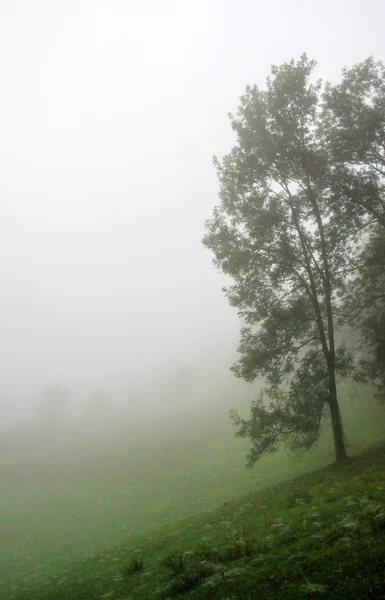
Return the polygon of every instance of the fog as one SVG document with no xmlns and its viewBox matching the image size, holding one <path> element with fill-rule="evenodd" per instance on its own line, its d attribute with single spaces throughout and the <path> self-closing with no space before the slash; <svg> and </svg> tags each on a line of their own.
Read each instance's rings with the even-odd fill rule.
<svg viewBox="0 0 385 600">
<path fill-rule="evenodd" d="M 306 53 L 318 61 L 318 76 L 335 81 L 344 65 L 349 66 L 371 55 L 384 59 L 385 4 L 379 0 L 306 2 L 210 1 L 71 1 L 66 2 L 3 0 L 0 6 L 0 195 L 0 324 L 1 338 L 0 379 L 1 421 L 7 424 L 34 413 L 46 383 L 68 385 L 74 407 L 85 406 L 85 398 L 96 388 L 108 388 L 120 406 L 163 406 L 173 389 L 173 406 L 186 407 L 242 389 L 227 371 L 235 354 L 240 323 L 221 292 L 224 281 L 214 270 L 209 253 L 200 244 L 205 222 L 217 200 L 217 182 L 211 156 L 228 152 L 234 140 L 226 113 L 235 109 L 246 84 L 263 84 L 271 66 Z M 194 373 L 178 383 L 184 368 Z"/>
</svg>

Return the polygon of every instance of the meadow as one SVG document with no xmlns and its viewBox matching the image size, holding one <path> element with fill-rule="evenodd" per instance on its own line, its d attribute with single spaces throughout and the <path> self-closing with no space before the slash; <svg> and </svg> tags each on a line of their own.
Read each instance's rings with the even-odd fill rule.
<svg viewBox="0 0 385 600">
<path fill-rule="evenodd" d="M 264 457 L 251 471 L 244 468 L 248 442 L 234 439 L 232 425 L 225 411 L 219 407 L 175 420 L 166 420 L 142 430 L 120 427 L 114 434 L 86 440 L 44 456 L 32 456 L 3 461 L 1 465 L 1 503 L 0 596 L 7 600 L 108 598 L 119 600 L 175 597 L 245 599 L 257 597 L 255 585 L 262 586 L 263 597 L 298 597 L 298 593 L 334 593 L 328 571 L 335 547 L 342 558 L 355 547 L 355 561 L 362 560 L 361 553 L 381 552 L 373 542 L 381 528 L 385 485 L 385 454 L 381 447 L 369 450 L 385 440 L 385 409 L 377 405 L 366 388 L 357 388 L 352 396 L 349 386 L 341 386 L 343 412 L 349 455 L 357 457 L 340 470 L 333 467 L 333 449 L 328 423 L 318 445 L 300 458 L 294 459 L 283 451 Z M 276 573 L 285 573 L 285 595 L 277 595 L 282 576 Z M 314 561 L 322 559 L 329 566 L 320 571 Z M 317 539 L 326 539 L 320 550 L 313 547 Z M 351 595 L 357 592 L 357 582 L 352 586 Z M 282 553 L 285 546 L 293 559 Z M 337 560 L 339 569 L 348 564 Z M 351 569 L 358 571 L 354 560 Z"/>
</svg>

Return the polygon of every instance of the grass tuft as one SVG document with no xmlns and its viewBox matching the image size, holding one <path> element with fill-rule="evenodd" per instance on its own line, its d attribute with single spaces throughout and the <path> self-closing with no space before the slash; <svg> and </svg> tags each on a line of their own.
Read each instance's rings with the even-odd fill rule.
<svg viewBox="0 0 385 600">
<path fill-rule="evenodd" d="M 144 566 L 143 560 L 143 556 L 141 555 L 138 557 L 133 557 L 129 563 L 125 570 L 125 574 L 128 575 L 132 575 L 139 572 L 143 570 Z"/>
</svg>

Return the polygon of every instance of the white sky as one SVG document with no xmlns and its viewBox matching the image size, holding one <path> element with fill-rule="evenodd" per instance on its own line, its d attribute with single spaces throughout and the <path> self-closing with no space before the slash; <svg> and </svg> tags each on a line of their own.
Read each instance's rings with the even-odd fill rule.
<svg viewBox="0 0 385 600">
<path fill-rule="evenodd" d="M 228 153 L 234 140 L 226 113 L 235 109 L 246 84 L 263 84 L 272 63 L 279 64 L 305 52 L 319 62 L 318 75 L 336 81 L 342 69 L 373 55 L 385 60 L 385 2 L 372 0 L 221 1 L 121 0 L 82 1 L 0 0 L 0 393 L 19 393 L 55 379 L 74 385 L 106 385 L 119 379 L 142 376 L 173 358 L 210 360 L 209 348 L 230 353 L 237 340 L 237 320 L 221 291 L 221 280 L 212 267 L 210 254 L 200 244 L 205 222 L 217 200 L 217 183 L 211 155 Z"/>
</svg>

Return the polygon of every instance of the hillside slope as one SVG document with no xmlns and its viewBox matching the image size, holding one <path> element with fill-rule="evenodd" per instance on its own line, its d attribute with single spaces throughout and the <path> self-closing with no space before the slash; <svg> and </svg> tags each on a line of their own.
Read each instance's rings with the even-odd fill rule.
<svg viewBox="0 0 385 600">
<path fill-rule="evenodd" d="M 168 554 L 194 550 L 207 541 L 215 546 L 233 536 L 243 543 L 261 523 L 270 527 L 269 533 L 282 530 L 288 524 L 268 525 L 272 512 L 280 515 L 279 503 L 275 506 L 273 493 L 259 491 L 280 481 L 321 468 L 333 460 L 330 432 L 326 432 L 318 446 L 298 462 L 281 453 L 266 457 L 250 472 L 244 468 L 244 455 L 248 445 L 233 439 L 231 426 L 225 414 L 222 420 L 217 416 L 203 420 L 190 421 L 177 429 L 145 436 L 142 440 L 104 439 L 65 455 L 47 457 L 45 462 L 19 464 L 17 469 L 2 467 L 2 528 L 0 561 L 3 598 L 54 598 L 99 598 L 105 593 L 122 600 L 135 591 L 133 598 L 147 598 L 159 586 L 158 575 L 166 578 L 167 571 L 159 562 Z M 384 410 L 362 399 L 353 406 L 345 401 L 345 422 L 351 456 L 384 437 Z M 121 575 L 138 547 L 144 554 L 144 570 L 131 577 Z M 229 507 L 208 513 L 224 501 Z M 116 589 L 111 590 L 109 572 L 116 580 Z M 287 493 L 292 495 L 295 483 L 288 483 Z M 309 532 L 302 528 L 298 543 Z M 224 524 L 219 527 L 211 523 L 211 518 Z M 364 462 L 357 469 L 366 469 L 369 463 Z M 378 501 L 382 491 L 373 490 Z M 360 495 L 365 488 L 357 486 L 356 491 Z M 382 466 L 375 477 L 382 478 Z"/>
<path fill-rule="evenodd" d="M 137 538 L 134 543 L 122 545 L 97 556 L 90 557 L 39 585 L 6 595 L 11 600 L 90 600 L 104 598 L 119 600 L 138 600 L 182 598 L 186 600 L 240 600 L 285 598 L 290 599 L 322 594 L 327 598 L 362 599 L 385 599 L 385 446 L 383 445 L 351 459 L 342 467 L 331 466 L 249 495 L 237 501 L 226 503 L 215 511 L 208 511 L 146 536 Z"/>
</svg>

